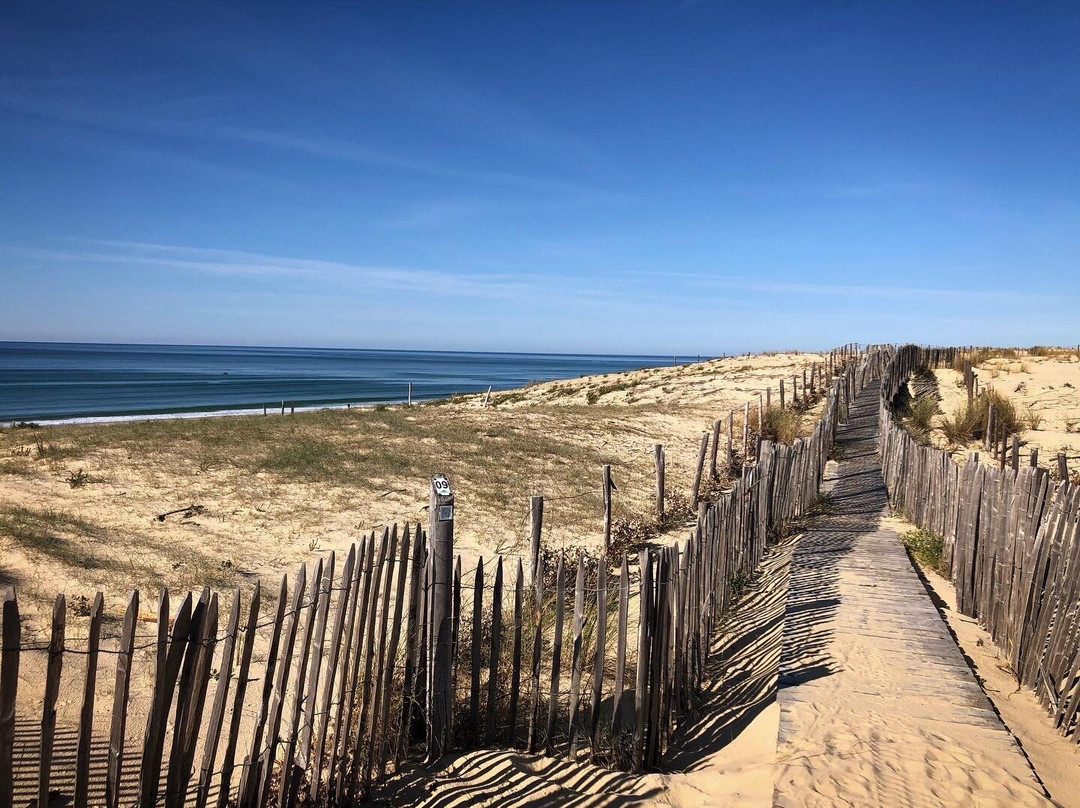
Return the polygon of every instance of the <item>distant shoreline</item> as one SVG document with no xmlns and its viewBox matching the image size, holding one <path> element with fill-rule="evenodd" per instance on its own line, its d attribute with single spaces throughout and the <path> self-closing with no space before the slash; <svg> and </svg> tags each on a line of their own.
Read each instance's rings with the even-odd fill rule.
<svg viewBox="0 0 1080 808">
<path fill-rule="evenodd" d="M 0 427 L 13 428 L 16 423 L 34 423 L 43 427 L 48 426 L 115 423 L 126 422 L 242 416 L 263 416 L 264 412 L 262 407 L 252 408 L 242 408 L 205 411 L 183 411 L 164 413 L 144 413 L 67 417 L 46 417 L 19 419 L 0 421 Z M 385 401 L 373 402 L 309 404 L 292 408 L 297 412 L 307 412 L 332 409 L 371 408 L 382 405 L 391 406 L 406 404 L 405 400 L 394 402 Z M 280 415 L 280 404 L 266 407 L 265 416 Z M 438 399 L 414 399 L 414 404 Z M 286 403 L 287 415 L 291 407 Z"/>
<path fill-rule="evenodd" d="M 378 351 L 339 349 L 276 349 L 233 347 L 107 345 L 97 344 L 0 342 L 0 425 L 24 422 L 63 424 L 245 415 L 278 412 L 282 402 L 303 411 L 437 400 L 456 395 L 518 389 L 534 383 L 621 372 L 694 361 L 695 357 L 608 355 Z"/>
</svg>

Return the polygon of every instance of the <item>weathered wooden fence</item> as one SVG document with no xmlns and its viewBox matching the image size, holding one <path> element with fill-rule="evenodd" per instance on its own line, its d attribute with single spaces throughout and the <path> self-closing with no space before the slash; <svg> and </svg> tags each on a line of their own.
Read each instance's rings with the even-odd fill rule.
<svg viewBox="0 0 1080 808">
<path fill-rule="evenodd" d="M 141 594 L 133 591 L 116 633 L 107 634 L 102 595 L 90 607 L 87 636 L 75 643 L 65 639 L 65 596 L 57 598 L 48 642 L 25 641 L 14 590 L 4 596 L 0 669 L 0 808 L 35 802 L 41 808 L 70 795 L 76 808 L 94 805 L 180 808 L 185 805 L 249 808 L 316 803 L 332 805 L 365 795 L 371 784 L 404 762 L 476 747 L 506 747 L 581 757 L 638 770 L 658 766 L 675 732 L 695 712 L 709 668 L 710 642 L 732 604 L 733 582 L 753 574 L 771 538 L 814 506 L 837 427 L 855 393 L 873 377 L 875 359 L 848 345 L 828 357 L 829 384 L 814 370 L 809 385 L 824 395 L 824 411 L 812 434 L 787 446 L 760 439 L 732 489 L 698 505 L 696 528 L 686 540 L 617 558 L 558 555 L 551 575 L 542 563 L 526 572 L 521 559 L 482 559 L 465 571 L 458 555 L 451 571 L 453 502 L 448 483 L 433 480 L 430 523 L 374 532 L 352 546 L 340 567 L 335 553 L 282 579 L 277 593 L 233 591 L 226 618 L 224 600 L 208 590 L 185 594 L 174 612 L 169 590 L 160 591 L 149 620 L 140 612 Z M 79 659 L 79 688 L 64 692 L 80 704 L 71 750 L 57 753 L 57 704 L 64 667 Z M 28 717 L 17 713 L 30 681 L 43 696 L 40 712 Z M 150 683 L 140 700 L 133 682 Z M 100 695 L 112 673 L 111 694 Z M 143 621 L 157 630 L 140 634 Z"/>
<path fill-rule="evenodd" d="M 979 463 L 978 453 L 972 453 L 962 468 L 946 452 L 915 441 L 893 417 L 889 406 L 915 368 L 937 367 L 965 357 L 967 348 L 931 349 L 908 345 L 890 351 L 882 379 L 881 413 L 883 428 L 881 448 L 886 484 L 894 507 L 903 512 L 913 523 L 944 538 L 944 562 L 956 589 L 958 610 L 979 620 L 1005 655 L 1020 682 L 1033 689 L 1063 734 L 1071 733 L 1080 744 L 1080 734 L 1075 725 L 1080 707 L 1080 487 L 1064 479 L 1054 484 L 1047 470 L 1033 465 Z"/>
</svg>

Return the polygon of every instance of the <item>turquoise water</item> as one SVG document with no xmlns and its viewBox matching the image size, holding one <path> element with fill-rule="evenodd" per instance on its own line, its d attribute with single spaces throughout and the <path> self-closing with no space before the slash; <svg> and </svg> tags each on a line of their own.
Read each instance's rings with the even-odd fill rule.
<svg viewBox="0 0 1080 808">
<path fill-rule="evenodd" d="M 512 388 L 533 382 L 671 364 L 673 357 L 291 348 L 0 342 L 0 421 L 127 417 L 254 410 L 280 406 L 282 400 L 300 407 L 403 402 L 411 381 L 414 400 L 438 398 L 453 394 Z"/>
</svg>

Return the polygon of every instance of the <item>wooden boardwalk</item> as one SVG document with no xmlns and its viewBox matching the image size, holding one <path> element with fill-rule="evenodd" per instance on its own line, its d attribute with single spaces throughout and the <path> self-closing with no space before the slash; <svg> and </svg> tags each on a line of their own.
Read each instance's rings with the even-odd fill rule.
<svg viewBox="0 0 1080 808">
<path fill-rule="evenodd" d="M 957 647 L 908 558 L 897 532 L 880 524 L 888 505 L 875 447 L 878 433 L 878 390 L 871 384 L 859 396 L 848 424 L 841 426 L 838 438 L 842 458 L 827 483 L 835 508 L 801 539 L 793 558 L 778 686 L 780 721 L 774 801 L 778 807 L 815 806 L 1051 805 L 1019 745 L 996 714 Z"/>
</svg>

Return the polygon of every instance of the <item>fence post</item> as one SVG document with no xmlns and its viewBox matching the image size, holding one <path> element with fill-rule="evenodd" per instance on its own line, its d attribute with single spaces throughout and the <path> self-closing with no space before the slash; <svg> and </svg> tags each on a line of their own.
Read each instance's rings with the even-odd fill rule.
<svg viewBox="0 0 1080 808">
<path fill-rule="evenodd" d="M 743 438 L 743 465 L 747 464 L 749 460 L 749 401 L 746 401 L 744 409 Z"/>
<path fill-rule="evenodd" d="M 13 803 L 13 754 L 16 718 L 16 702 L 20 656 L 21 625 L 18 605 L 14 588 L 9 586 L 4 593 L 2 609 L 2 649 L 0 653 L 0 808 L 10 808 Z"/>
<path fill-rule="evenodd" d="M 428 678 L 431 738 L 430 757 L 433 761 L 448 751 L 449 740 L 447 733 L 451 708 L 451 608 L 453 567 L 454 497 L 449 481 L 443 474 L 431 477 L 429 501 L 429 540 L 433 556 L 432 573 L 432 637 Z"/>
<path fill-rule="evenodd" d="M 785 389 L 784 380 L 780 378 L 779 383 L 779 405 L 780 409 L 785 409 Z"/>
<path fill-rule="evenodd" d="M 1063 481 L 1068 480 L 1068 470 L 1066 454 L 1060 451 L 1057 455 L 1058 479 Z"/>
<path fill-rule="evenodd" d="M 702 433 L 699 451 L 694 473 L 691 495 L 691 506 L 696 509 L 700 494 L 700 489 L 703 470 L 709 439 L 709 434 L 707 431 Z"/>
<path fill-rule="evenodd" d="M 662 444 L 654 444 L 654 456 L 656 471 L 656 496 L 655 509 L 658 520 L 662 521 L 665 513 L 665 458 Z"/>
<path fill-rule="evenodd" d="M 733 461 L 733 410 L 729 410 L 727 425 L 727 448 L 725 470 L 725 474 L 730 474 Z"/>
<path fill-rule="evenodd" d="M 529 569 L 530 573 L 530 584 L 535 588 L 540 569 L 541 534 L 542 530 L 544 500 L 543 496 L 532 496 L 530 500 L 530 563 Z"/>
<path fill-rule="evenodd" d="M 612 491 L 614 487 L 611 476 L 611 467 L 608 463 L 603 466 L 603 499 L 604 511 L 603 534 L 603 545 L 605 554 L 609 551 L 610 547 L 612 519 Z"/>
<path fill-rule="evenodd" d="M 1014 471 L 1018 471 L 1019 467 L 1019 454 L 1020 450 L 1019 443 L 1019 437 L 1017 434 L 1013 434 L 1011 442 L 1011 466 Z"/>
<path fill-rule="evenodd" d="M 712 444 L 710 450 L 710 459 L 709 466 L 710 480 L 714 480 L 718 479 L 717 459 L 721 430 L 721 423 L 718 418 L 713 424 Z"/>
</svg>

